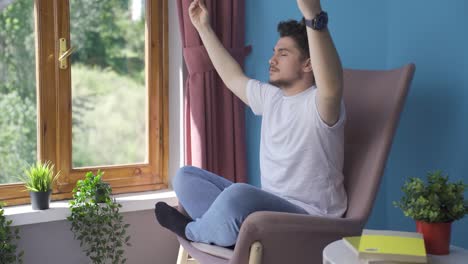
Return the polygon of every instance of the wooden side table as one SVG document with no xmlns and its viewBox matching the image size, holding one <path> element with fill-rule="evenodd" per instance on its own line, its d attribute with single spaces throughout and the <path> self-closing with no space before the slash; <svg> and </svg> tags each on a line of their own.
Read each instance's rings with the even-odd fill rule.
<svg viewBox="0 0 468 264">
<path fill-rule="evenodd" d="M 323 264 L 359 264 L 359 260 L 355 254 L 346 246 L 342 240 L 338 240 L 327 245 L 323 251 Z M 450 246 L 450 254 L 441 256 L 437 255 L 428 255 L 428 264 L 468 264 L 468 250 L 458 247 L 454 246 Z"/>
</svg>

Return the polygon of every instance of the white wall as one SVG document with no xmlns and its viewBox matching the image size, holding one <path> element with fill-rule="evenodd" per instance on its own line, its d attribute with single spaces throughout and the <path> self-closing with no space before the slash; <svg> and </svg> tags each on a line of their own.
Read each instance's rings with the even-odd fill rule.
<svg viewBox="0 0 468 264">
<path fill-rule="evenodd" d="M 73 239 L 73 234 L 70 230 L 70 224 L 65 220 L 52 222 L 20 226 L 20 233 L 21 239 L 18 245 L 25 253 L 23 259 L 25 264 L 61 264 L 65 263 L 72 264 L 77 264 L 90 263 L 89 259 L 82 252 L 78 241 Z M 178 248 L 178 243 L 174 235 L 157 224 L 152 210 L 124 213 L 124 218 L 125 222 L 130 224 L 128 231 L 131 237 L 132 247 L 126 248 L 125 255 L 129 264 L 172 264 L 176 263 Z"/>
</svg>

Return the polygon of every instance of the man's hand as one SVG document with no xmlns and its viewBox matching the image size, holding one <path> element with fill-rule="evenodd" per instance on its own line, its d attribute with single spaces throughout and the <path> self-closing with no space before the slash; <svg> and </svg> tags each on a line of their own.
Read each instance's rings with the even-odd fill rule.
<svg viewBox="0 0 468 264">
<path fill-rule="evenodd" d="M 202 0 L 195 0 L 190 4 L 189 9 L 189 15 L 192 23 L 197 30 L 198 31 L 204 27 L 209 25 L 209 16 L 208 11 L 205 5 Z"/>
<path fill-rule="evenodd" d="M 316 15 L 322 11 L 321 8 L 320 0 L 297 0 L 297 3 L 300 10 L 303 15 L 306 19 L 313 19 Z"/>
</svg>

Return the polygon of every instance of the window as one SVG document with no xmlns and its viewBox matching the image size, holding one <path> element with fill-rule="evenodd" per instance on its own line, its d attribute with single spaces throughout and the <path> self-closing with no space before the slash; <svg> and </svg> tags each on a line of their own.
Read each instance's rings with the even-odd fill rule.
<svg viewBox="0 0 468 264">
<path fill-rule="evenodd" d="M 168 147 L 168 90 L 167 1 L 135 0 L 36 0 L 33 5 L 30 0 L 16 0 L 0 13 L 0 20 L 13 19 L 11 10 L 30 4 L 29 13 L 22 16 L 31 19 L 30 28 L 35 30 L 26 35 L 31 42 L 25 50 L 34 51 L 29 57 L 36 55 L 36 71 L 24 68 L 36 85 L 30 82 L 24 85 L 32 95 L 23 95 L 14 89 L 5 89 L 0 85 L 0 102 L 8 101 L 8 111 L 22 113 L 26 119 L 16 127 L 24 124 L 35 129 L 37 112 L 37 141 L 35 130 L 29 129 L 20 141 L 27 145 L 27 152 L 4 151 L 5 145 L 0 132 L 0 161 L 4 163 L 4 152 L 17 155 L 17 163 L 31 163 L 35 160 L 37 147 L 37 159 L 52 161 L 62 174 L 53 191 L 53 199 L 69 198 L 77 180 L 83 177 L 86 171 L 104 171 L 104 179 L 112 185 L 114 193 L 154 190 L 167 187 Z M 13 204 L 29 202 L 27 192 L 23 192 L 22 184 L 10 179 L 0 186 L 0 200 Z M 1 41 L 7 27 L 5 23 L 0 25 L 0 52 L 12 45 Z M 8 96 L 17 93 L 22 101 L 3 100 L 5 91 L 9 91 Z M 11 64 L 1 56 L 0 65 L 0 74 Z M 11 123 L 0 119 L 1 130 L 10 129 Z M 18 165 L 13 165 L 13 171 L 22 172 Z M 6 174 L 0 169 L 0 179 Z M 21 22 L 23 17 L 15 17 Z M 16 76 L 20 81 L 25 78 Z M 37 111 L 34 104 L 37 100 Z M 13 77 L 0 77 L 4 79 Z"/>
</svg>

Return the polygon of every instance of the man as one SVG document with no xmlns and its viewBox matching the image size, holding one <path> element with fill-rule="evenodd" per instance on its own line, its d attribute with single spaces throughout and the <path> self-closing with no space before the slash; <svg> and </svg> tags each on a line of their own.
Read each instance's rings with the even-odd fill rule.
<svg viewBox="0 0 468 264">
<path fill-rule="evenodd" d="M 305 24 L 295 21 L 282 22 L 277 26 L 280 37 L 274 48 L 270 62 L 270 80 L 268 84 L 253 80 L 245 76 L 241 68 L 222 45 L 210 26 L 207 9 L 201 0 L 194 0 L 189 7 L 190 19 L 198 32 L 218 73 L 228 88 L 251 108 L 255 114 L 262 115 L 262 122 L 260 147 L 261 189 L 247 184 L 233 183 L 215 174 L 198 168 L 187 166 L 180 169 L 173 180 L 173 185 L 180 202 L 189 214 L 190 218 L 183 215 L 173 208 L 164 203 L 158 203 L 155 210 L 156 216 L 161 225 L 189 240 L 223 246 L 233 246 L 236 241 L 241 225 L 248 215 L 256 211 L 273 211 L 304 214 L 323 215 L 340 217 L 345 212 L 347 200 L 343 185 L 343 147 L 345 111 L 342 103 L 343 83 L 341 63 L 326 25 L 328 20 L 327 14 L 321 10 L 320 0 L 296 0 L 305 20 Z"/>
</svg>

